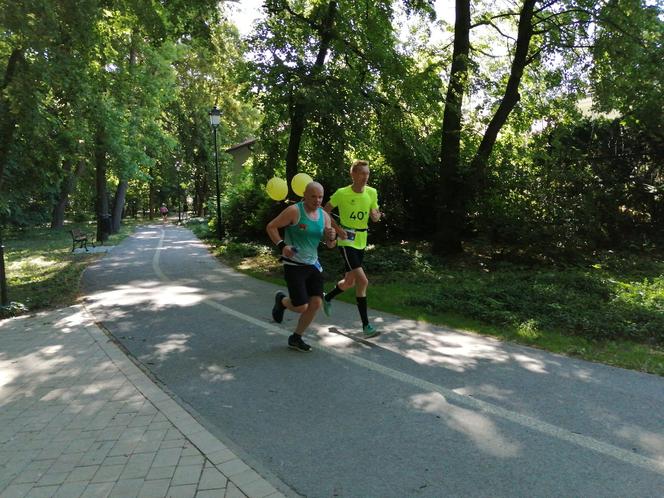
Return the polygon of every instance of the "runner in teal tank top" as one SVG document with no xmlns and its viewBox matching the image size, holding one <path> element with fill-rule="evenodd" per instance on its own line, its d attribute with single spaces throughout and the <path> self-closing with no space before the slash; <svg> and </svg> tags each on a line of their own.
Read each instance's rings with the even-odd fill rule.
<svg viewBox="0 0 664 498">
<path fill-rule="evenodd" d="M 286 227 L 284 240 L 286 245 L 295 247 L 298 250 L 292 258 L 282 257 L 284 264 L 298 264 L 319 265 L 318 260 L 318 247 L 323 236 L 325 225 L 325 217 L 322 208 L 318 207 L 316 212 L 317 220 L 312 220 L 305 211 L 304 200 L 294 205 L 298 207 L 299 214 L 299 218 L 296 223 Z"/>
<path fill-rule="evenodd" d="M 306 186 L 302 201 L 286 208 L 266 226 L 266 230 L 271 240 L 278 248 L 284 268 L 284 273 L 289 295 L 280 291 L 276 292 L 272 315 L 275 322 L 281 323 L 286 309 L 301 314 L 294 332 L 288 339 L 288 346 L 293 349 L 305 352 L 310 351 L 311 347 L 303 341 L 302 337 L 322 305 L 323 289 L 322 269 L 318 257 L 318 247 L 321 240 L 325 240 L 327 246 L 331 248 L 336 245 L 336 231 L 332 228 L 330 217 L 321 207 L 324 192 L 321 184 L 312 181 Z M 284 239 L 279 232 L 280 228 L 284 230 Z"/>
</svg>

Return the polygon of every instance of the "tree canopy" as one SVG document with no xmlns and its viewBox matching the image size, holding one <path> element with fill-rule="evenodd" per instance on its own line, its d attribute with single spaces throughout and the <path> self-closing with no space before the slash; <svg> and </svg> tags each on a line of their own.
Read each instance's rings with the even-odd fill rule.
<svg viewBox="0 0 664 498">
<path fill-rule="evenodd" d="M 232 172 L 232 158 L 219 152 L 223 207 L 231 238 L 262 237 L 264 224 L 278 205 L 264 194 L 264 183 L 274 175 L 290 180 L 297 172 L 306 172 L 324 185 L 328 194 L 348 182 L 348 166 L 355 157 L 369 160 L 387 222 L 376 229 L 377 240 L 425 239 L 439 255 L 462 251 L 469 241 L 480 239 L 492 245 L 562 255 L 620 245 L 641 247 L 660 243 L 664 219 L 664 137 L 662 107 L 664 16 L 661 3 L 643 0 L 455 1 L 455 22 L 438 19 L 432 1 L 265 0 L 263 19 L 245 39 L 229 20 L 230 5 L 210 0 L 167 2 L 122 2 L 114 0 L 0 2 L 0 58 L 3 68 L 0 90 L 0 221 L 3 227 L 45 223 L 61 228 L 66 218 L 97 219 L 108 214 L 116 231 L 124 215 L 153 214 L 157 205 L 183 203 L 198 215 L 214 215 L 215 155 L 208 113 L 215 104 L 223 113 L 217 132 L 222 149 L 255 136 L 252 158 L 242 172 Z"/>
</svg>

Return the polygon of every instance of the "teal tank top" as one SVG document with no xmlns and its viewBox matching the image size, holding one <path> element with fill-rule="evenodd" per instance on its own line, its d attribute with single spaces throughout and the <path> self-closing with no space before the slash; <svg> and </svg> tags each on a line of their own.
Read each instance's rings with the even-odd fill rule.
<svg viewBox="0 0 664 498">
<path fill-rule="evenodd" d="M 298 222 L 285 228 L 285 235 L 284 239 L 286 244 L 296 247 L 297 253 L 291 258 L 283 258 L 285 265 L 292 261 L 296 264 L 301 264 L 316 265 L 318 258 L 318 246 L 323 236 L 324 228 L 324 216 L 322 208 L 318 208 L 318 220 L 311 220 L 305 212 L 303 202 L 301 201 L 296 204 L 299 210 L 299 217 Z"/>
</svg>

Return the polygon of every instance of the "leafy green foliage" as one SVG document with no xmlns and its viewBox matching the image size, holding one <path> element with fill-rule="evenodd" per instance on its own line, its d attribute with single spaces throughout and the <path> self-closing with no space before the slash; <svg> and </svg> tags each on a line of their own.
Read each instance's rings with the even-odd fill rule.
<svg viewBox="0 0 664 498">
<path fill-rule="evenodd" d="M 576 258 L 595 249 L 646 247 L 660 242 L 662 222 L 661 200 L 662 182 L 661 171 L 664 149 L 648 139 L 648 132 L 639 127 L 621 125 L 618 121 L 580 119 L 576 124 L 562 125 L 543 132 L 528 143 L 528 151 L 517 145 L 512 150 L 502 149 L 503 158 L 495 166 L 491 186 L 483 200 L 482 215 L 477 218 L 478 228 L 487 233 L 498 244 L 507 244 L 518 249 L 557 257 Z"/>
<path fill-rule="evenodd" d="M 504 267 L 487 274 L 478 274 L 474 272 L 463 272 L 439 286 L 425 298 L 412 298 L 411 304 L 458 312 L 486 323 L 516 326 L 527 324 L 528 329 L 541 332 L 549 330 L 601 340 L 627 339 L 643 343 L 663 344 L 660 332 L 664 326 L 662 279 L 656 277 L 652 280 L 618 282 L 605 273 L 577 268 L 564 268 L 553 271 Z"/>
<path fill-rule="evenodd" d="M 227 231 L 240 241 L 266 241 L 265 225 L 285 207 L 284 203 L 274 201 L 265 194 L 262 186 L 254 185 L 251 181 L 246 181 L 229 190 L 224 204 L 222 216 L 225 220 L 224 225 Z"/>
<path fill-rule="evenodd" d="M 3 62 L 14 52 L 22 54 L 11 79 L 5 78 L 6 88 L 2 88 L 2 109 L 8 101 L 9 114 L 2 112 L 0 128 L 11 135 L 6 141 L 7 155 L 0 158 L 0 177 L 5 181 L 0 209 L 3 222 L 27 226 L 48 220 L 55 203 L 63 196 L 61 186 L 73 179 L 74 189 L 68 203 L 77 210 L 95 211 L 95 202 L 90 202 L 89 193 L 94 190 L 94 175 L 78 172 L 74 175 L 72 165 L 85 164 L 84 170 L 94 170 L 94 156 L 103 157 L 108 164 L 110 191 L 118 184 L 136 179 L 155 182 L 147 196 L 129 195 L 135 205 L 139 200 L 150 206 L 163 192 L 175 162 L 177 130 L 168 126 L 173 122 L 166 114 L 167 107 L 177 99 L 175 64 L 190 53 L 180 47 L 211 45 L 233 31 L 219 21 L 217 1 L 197 0 L 186 2 L 152 3 L 100 2 L 96 0 L 82 2 L 1 2 L 0 26 L 6 35 L 0 38 L 0 52 Z M 227 55 L 221 62 L 239 58 L 237 49 L 232 51 L 234 36 L 218 49 Z M 211 93 L 223 86 L 207 87 L 205 104 L 198 107 L 204 119 L 213 99 Z M 205 150 L 211 147 L 208 127 L 204 129 Z M 213 63 L 211 69 L 198 77 L 201 81 L 216 70 Z M 118 215 L 125 198 L 110 199 L 119 205 Z M 212 49 L 209 59 L 216 60 Z M 78 189 L 77 181 L 85 184 Z"/>
<path fill-rule="evenodd" d="M 317 178 L 328 177 L 347 169 L 350 159 L 373 154 L 379 141 L 374 124 L 378 108 L 397 106 L 398 102 L 392 94 L 395 86 L 388 88 L 381 84 L 380 75 L 392 72 L 405 73 L 401 66 L 403 60 L 395 50 L 396 42 L 391 26 L 394 13 L 390 3 L 363 3 L 340 1 L 336 10 L 328 53 L 323 65 L 318 61 L 322 27 L 326 19 L 328 2 L 268 2 L 268 18 L 251 40 L 253 57 L 250 69 L 254 91 L 265 113 L 260 136 L 264 154 L 257 162 L 257 179 L 259 183 L 284 169 L 284 159 L 293 117 L 297 111 L 306 116 L 307 124 L 299 149 L 300 169 Z M 334 185 L 325 185 L 330 191 Z"/>
<path fill-rule="evenodd" d="M 664 100 L 664 69 L 661 62 L 664 57 L 664 33 L 663 10 L 661 2 L 650 3 L 639 0 L 614 0 L 604 3 L 599 16 L 605 22 L 600 22 L 595 46 L 593 48 L 592 85 L 595 95 L 595 101 L 597 109 L 608 112 L 618 110 L 625 121 L 642 126 L 646 130 L 661 143 L 664 139 L 664 112 L 662 104 Z"/>
</svg>

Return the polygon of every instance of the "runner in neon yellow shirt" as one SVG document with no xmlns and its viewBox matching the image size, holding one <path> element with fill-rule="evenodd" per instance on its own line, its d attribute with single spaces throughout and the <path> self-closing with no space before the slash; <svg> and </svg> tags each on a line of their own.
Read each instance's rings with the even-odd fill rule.
<svg viewBox="0 0 664 498">
<path fill-rule="evenodd" d="M 369 322 L 367 310 L 367 295 L 368 279 L 362 267 L 364 253 L 367 243 L 368 220 L 379 222 L 382 214 L 379 209 L 376 189 L 367 186 L 370 173 L 368 161 L 358 160 L 352 164 L 350 171 L 352 185 L 337 190 L 331 197 L 324 209 L 330 214 L 335 207 L 339 212 L 339 224 L 332 220 L 333 225 L 339 237 L 338 246 L 344 260 L 346 274 L 343 279 L 338 282 L 335 288 L 324 296 L 323 303 L 324 312 L 328 317 L 331 312 L 331 300 L 342 292 L 354 286 L 356 290 L 356 301 L 362 323 L 363 335 L 367 337 L 373 337 L 380 332 Z"/>
</svg>

